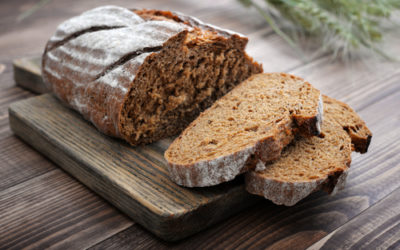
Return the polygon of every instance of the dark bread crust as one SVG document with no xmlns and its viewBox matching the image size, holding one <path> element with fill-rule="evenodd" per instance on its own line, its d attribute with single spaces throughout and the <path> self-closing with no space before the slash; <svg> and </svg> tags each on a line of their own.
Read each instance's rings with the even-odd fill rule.
<svg viewBox="0 0 400 250">
<path fill-rule="evenodd" d="M 150 142 L 179 133 L 187 124 L 197 116 L 199 112 L 209 106 L 220 95 L 226 92 L 239 82 L 223 82 L 223 86 L 210 91 L 205 99 L 199 102 L 195 109 L 187 111 L 182 110 L 181 106 L 172 107 L 172 110 L 180 110 L 184 113 L 179 116 L 171 114 L 165 117 L 164 113 L 158 114 L 159 118 L 169 119 L 173 125 L 169 126 L 162 125 L 150 131 L 142 131 L 136 126 L 139 121 L 135 120 L 129 112 L 130 104 L 139 99 L 151 100 L 152 96 L 145 92 L 142 97 L 137 94 L 141 92 L 139 81 L 145 82 L 148 68 L 153 67 L 161 62 L 166 63 L 171 59 L 159 57 L 174 49 L 181 50 L 185 53 L 200 47 L 209 52 L 216 51 L 214 47 L 220 45 L 219 52 L 231 49 L 243 60 L 242 69 L 237 78 L 243 80 L 252 74 L 263 71 L 261 65 L 254 62 L 244 51 L 248 39 L 236 33 L 205 24 L 191 17 L 166 11 L 148 10 L 130 10 L 113 6 L 104 6 L 84 13 L 67 21 L 59 26 L 56 33 L 48 42 L 42 58 L 42 69 L 44 81 L 59 99 L 82 114 L 84 118 L 90 121 L 102 132 L 108 135 L 124 139 L 133 145 Z M 187 118 L 180 123 L 176 122 L 183 117 Z M 133 111 L 138 113 L 133 116 L 140 117 L 140 111 Z M 178 76 L 178 72 L 171 72 L 172 75 Z M 160 72 L 159 79 L 165 76 Z M 161 82 L 162 87 L 168 84 Z M 157 120 L 152 122 L 157 125 Z M 135 126 L 129 125 L 135 122 Z"/>
<path fill-rule="evenodd" d="M 245 175 L 246 189 L 250 193 L 263 196 L 277 204 L 283 204 L 287 206 L 292 206 L 313 192 L 323 190 L 329 193 L 335 193 L 339 190 L 344 188 L 346 179 L 351 162 L 351 150 L 363 153 L 367 152 L 368 146 L 370 142 L 372 135 L 362 119 L 346 104 L 324 95 L 323 97 L 324 105 L 324 118 L 336 122 L 337 129 L 343 129 L 341 133 L 346 135 L 349 144 L 353 146 L 348 146 L 349 150 L 340 151 L 344 154 L 344 162 L 336 162 L 335 170 L 330 172 L 323 178 L 309 180 L 308 182 L 288 181 L 283 181 L 263 175 L 263 172 L 250 171 Z M 349 131 L 348 127 L 357 127 L 358 134 L 351 130 Z M 321 148 L 317 148 L 317 151 L 325 151 Z M 332 159 L 332 165 L 337 160 Z M 266 168 L 268 168 L 268 163 L 264 163 Z M 305 137 L 299 140 L 307 140 Z M 253 161 L 252 166 L 256 165 Z M 324 131 L 320 134 L 323 135 Z"/>
<path fill-rule="evenodd" d="M 241 150 L 229 155 L 221 157 L 211 161 L 203 161 L 190 164 L 175 164 L 169 161 L 169 157 L 165 157 L 169 163 L 168 167 L 171 179 L 177 184 L 188 187 L 198 187 L 211 186 L 232 180 L 238 175 L 254 169 L 256 168 L 256 164 L 252 164 L 249 162 L 257 162 L 259 158 L 267 161 L 271 161 L 279 158 L 282 149 L 294 139 L 291 123 L 282 123 L 279 126 L 273 136 L 264 138 L 256 143 L 254 147 Z M 196 120 L 186 128 L 187 130 L 196 125 Z"/>
</svg>

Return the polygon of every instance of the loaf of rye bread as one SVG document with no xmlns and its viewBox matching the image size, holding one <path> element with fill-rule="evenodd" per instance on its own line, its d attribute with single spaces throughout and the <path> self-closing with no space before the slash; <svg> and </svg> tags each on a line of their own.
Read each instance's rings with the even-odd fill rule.
<svg viewBox="0 0 400 250">
<path fill-rule="evenodd" d="M 363 121 L 348 105 L 323 95 L 324 107 L 324 120 L 320 137 L 304 138 L 300 138 L 295 141 L 283 151 L 281 158 L 270 164 L 265 164 L 261 161 L 250 163 L 266 169 L 259 171 L 251 171 L 246 174 L 245 178 L 247 191 L 251 193 L 263 196 L 275 203 L 290 206 L 295 204 L 313 192 L 319 190 L 324 190 L 330 193 L 334 193 L 344 187 L 348 171 L 351 161 L 351 153 L 353 150 L 363 153 L 367 152 L 371 140 L 372 134 Z"/>
<path fill-rule="evenodd" d="M 279 157 L 283 148 L 292 141 L 295 135 L 300 133 L 306 136 L 319 135 L 322 112 L 322 102 L 320 92 L 302 79 L 292 75 L 281 73 L 271 73 L 269 74 L 256 74 L 240 84 L 227 94 L 215 102 L 210 108 L 205 111 L 183 131 L 181 135 L 171 144 L 165 153 L 165 158 L 168 163 L 170 176 L 173 181 L 180 185 L 191 187 L 209 186 L 214 185 L 234 179 L 238 175 L 255 167 L 246 163 L 258 159 L 264 162 L 273 160 Z"/>
<path fill-rule="evenodd" d="M 251 59 L 245 52 L 247 38 L 237 33 L 210 25 L 188 16 L 167 11 L 149 10 L 131 10 L 114 6 L 104 6 L 83 13 L 62 23 L 48 42 L 43 55 L 42 66 L 43 79 L 58 98 L 77 111 L 90 121 L 102 132 L 108 135 L 124 139 L 133 145 L 152 142 L 179 133 L 203 110 L 210 106 L 213 102 L 252 74 L 262 72 L 262 67 Z"/>
</svg>

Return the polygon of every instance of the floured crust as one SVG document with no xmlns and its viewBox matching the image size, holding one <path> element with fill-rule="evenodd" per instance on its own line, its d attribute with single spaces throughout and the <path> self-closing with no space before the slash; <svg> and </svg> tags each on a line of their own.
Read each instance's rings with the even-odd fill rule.
<svg viewBox="0 0 400 250">
<path fill-rule="evenodd" d="M 278 180 L 266 178 L 256 172 L 264 170 L 267 166 L 261 162 L 258 163 L 262 170 L 252 171 L 247 172 L 245 175 L 246 190 L 252 194 L 260 195 L 278 205 L 292 206 L 308 196 L 312 193 L 319 190 L 323 190 L 333 195 L 345 187 L 346 180 L 348 173 L 348 169 L 341 170 L 326 176 L 326 178 L 315 180 L 311 180 L 307 182 L 283 182 Z M 348 168 L 350 165 L 350 161 L 349 163 Z"/>
<path fill-rule="evenodd" d="M 291 119 L 282 119 L 275 128 L 272 136 L 263 138 L 255 143 L 230 154 L 226 154 L 210 160 L 209 159 L 197 161 L 187 164 L 183 164 L 177 163 L 175 159 L 169 155 L 173 147 L 181 142 L 178 142 L 182 136 L 189 136 L 185 134 L 197 125 L 199 119 L 205 119 L 207 111 L 203 113 L 177 138 L 166 152 L 165 157 L 168 163 L 170 176 L 173 181 L 180 185 L 190 187 L 200 187 L 216 185 L 234 179 L 237 175 L 255 168 L 256 164 L 248 164 L 256 159 L 260 159 L 263 161 L 270 161 L 279 158 L 282 149 L 292 141 L 296 133 L 304 133 L 309 136 L 319 134 L 322 120 L 322 102 L 319 100 L 313 116 L 310 116 L 298 114 Z M 245 90 L 247 81 L 251 81 L 255 78 L 266 77 L 275 77 L 278 73 L 262 74 L 251 77 L 245 82 L 241 83 L 234 91 L 238 91 L 241 85 Z M 301 120 L 301 130 L 295 123 L 296 119 Z M 299 78 L 282 73 L 282 77 L 289 77 L 303 80 Z M 211 109 L 224 99 L 219 99 Z M 262 169 L 263 165 L 257 165 L 257 169 Z M 318 93 L 317 100 L 322 97 Z M 308 82 L 305 86 L 310 86 Z"/>
<path fill-rule="evenodd" d="M 299 182 L 295 183 L 287 182 L 282 182 L 277 180 L 271 179 L 266 179 L 259 175 L 254 171 L 250 171 L 245 175 L 246 189 L 249 193 L 260 195 L 273 202 L 278 205 L 283 205 L 290 206 L 294 205 L 299 201 L 306 197 L 320 187 L 320 184 L 324 182 L 324 180 L 315 180 L 308 182 Z"/>
<path fill-rule="evenodd" d="M 153 60 L 161 60 L 157 56 L 173 49 L 181 49 L 184 44 L 188 46 L 206 45 L 216 43 L 226 47 L 232 46 L 245 60 L 245 67 L 250 68 L 246 75 L 237 76 L 238 80 L 254 73 L 262 72 L 262 67 L 251 59 L 244 51 L 247 42 L 247 38 L 236 33 L 206 24 L 194 18 L 178 13 L 154 10 L 132 10 L 115 6 L 103 6 L 85 12 L 62 23 L 48 42 L 42 58 L 42 73 L 44 81 L 60 100 L 80 113 L 103 133 L 124 139 L 133 145 L 150 142 L 179 133 L 184 128 L 174 125 L 164 129 L 158 128 L 157 132 L 140 131 L 136 128 L 131 128 L 125 124 L 127 114 L 124 110 L 140 90 L 138 82 L 143 73 Z M 186 126 L 202 110 L 212 101 L 210 97 L 187 115 Z M 238 84 L 224 82 L 225 86 Z M 208 96 L 216 95 L 211 91 Z M 173 117 L 164 118 L 172 121 Z M 176 102 L 180 104 L 178 96 Z"/>
<path fill-rule="evenodd" d="M 220 157 L 212 161 L 204 161 L 196 163 L 190 166 L 175 164 L 169 164 L 169 168 L 168 168 L 171 179 L 177 184 L 188 187 L 202 187 L 216 185 L 228 181 L 233 180 L 234 178 L 245 170 L 246 164 L 245 164 L 251 155 L 255 152 L 255 147 L 242 150 L 244 151 L 237 152 L 231 155 Z"/>
<path fill-rule="evenodd" d="M 279 132 L 277 132 L 275 137 L 266 138 L 263 140 L 258 142 L 252 147 L 247 148 L 229 155 L 222 156 L 210 161 L 202 161 L 189 165 L 183 165 L 170 163 L 168 168 L 171 179 L 177 184 L 188 187 L 202 187 L 215 185 L 232 180 L 238 175 L 255 168 L 256 166 L 248 163 L 256 158 L 268 159 L 269 160 L 278 158 L 283 148 L 294 139 L 290 124 L 282 124 L 279 128 Z M 265 165 L 257 165 L 257 170 L 261 170 L 265 169 Z"/>
<path fill-rule="evenodd" d="M 350 147 L 350 143 L 354 145 L 354 140 L 363 142 L 358 145 L 358 149 L 363 149 L 358 151 L 364 153 L 367 151 L 370 139 L 372 135 L 366 125 L 354 111 L 347 105 L 327 96 L 323 96 L 325 112 L 324 120 L 328 119 L 328 122 L 332 121 L 336 121 L 336 130 L 340 130 L 338 134 L 346 134 L 348 138 L 348 143 L 347 148 L 350 150 L 346 150 L 346 143 L 344 143 L 345 147 L 342 154 L 343 160 L 339 160 L 335 158 L 330 159 L 331 162 L 324 162 L 324 164 L 333 165 L 335 170 L 330 172 L 324 177 L 316 179 L 310 179 L 307 181 L 283 181 L 278 178 L 274 178 L 265 174 L 267 169 L 275 164 L 279 164 L 280 159 L 271 165 L 265 164 L 260 160 L 257 164 L 258 167 L 265 170 L 250 171 L 245 175 L 246 189 L 250 193 L 262 196 L 270 200 L 276 204 L 281 205 L 292 206 L 313 192 L 319 190 L 323 190 L 329 193 L 334 194 L 338 191 L 344 188 L 351 161 L 351 150 L 356 150 L 357 147 Z M 358 124 L 363 131 L 368 131 L 364 134 L 354 136 L 345 129 L 353 124 Z M 321 152 L 325 152 L 325 148 L 316 148 Z M 286 156 L 291 158 L 293 153 Z M 313 140 L 304 138 L 300 140 Z M 343 112 L 338 112 L 339 107 Z M 321 133 L 324 134 L 324 129 Z"/>
</svg>

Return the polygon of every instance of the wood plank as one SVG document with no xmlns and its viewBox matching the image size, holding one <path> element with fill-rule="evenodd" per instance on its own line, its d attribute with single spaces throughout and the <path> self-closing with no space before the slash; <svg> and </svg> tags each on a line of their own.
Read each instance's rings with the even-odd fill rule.
<svg viewBox="0 0 400 250">
<path fill-rule="evenodd" d="M 8 88 L 13 85 L 12 76 L 12 68 L 9 59 L 13 58 L 19 55 L 39 54 L 46 40 L 54 31 L 56 25 L 67 18 L 74 15 L 78 14 L 84 10 L 97 6 L 99 2 L 90 0 L 83 2 L 52 2 L 41 10 L 34 14 L 30 18 L 19 23 L 15 23 L 15 15 L 31 6 L 32 2 L 24 3 L 23 7 L 20 6 L 21 2 L 14 7 L 7 5 L 7 8 L 1 8 L 1 10 L 11 9 L 14 11 L 5 11 L 2 17 L 7 16 L 8 22 L 1 26 L 2 39 L 0 40 L 1 59 L 6 61 L 6 74 L 0 75 L 1 87 L 5 86 Z M 135 7 L 160 8 L 161 5 L 164 10 L 168 8 L 184 12 L 195 15 L 206 21 L 232 29 L 246 34 L 252 30 L 258 30 L 260 22 L 263 29 L 262 40 L 268 35 L 268 30 L 265 29 L 265 22 L 256 15 L 248 15 L 249 11 L 239 6 L 235 1 L 233 5 L 237 6 L 233 8 L 225 6 L 227 2 L 202 1 L 194 3 L 188 3 L 184 1 L 175 1 L 171 3 L 148 1 L 141 1 L 138 6 L 136 2 L 115 1 L 111 4 L 123 5 L 127 7 Z M 16 184 L 23 180 L 27 180 L 35 176 L 35 169 L 37 162 L 20 171 L 11 172 L 14 166 L 8 164 L 2 165 L 2 169 L 7 168 L 7 172 L 10 174 L 9 178 L 13 178 Z M 1 120 L 2 128 L 2 134 L 8 137 L 11 133 L 8 127 L 8 115 L 5 109 L 1 109 L 3 113 L 7 118 Z M 3 102 L 6 108 L 12 101 L 24 98 L 31 95 L 21 91 L 17 91 L 18 93 L 11 99 L 9 98 Z M 276 43 L 266 49 L 273 53 L 278 54 L 277 49 L 280 45 L 287 46 L 283 43 Z M 300 60 L 291 60 L 291 62 L 300 64 Z M 100 231 L 104 230 L 101 225 L 96 225 Z M 32 170 L 30 173 L 26 173 L 27 169 Z M 15 87 L 12 91 L 19 90 Z M 217 6 L 217 12 L 213 9 Z M 25 40 L 26 36 L 31 39 Z M 23 149 L 21 155 L 26 151 Z M 29 147 L 22 147 L 29 150 Z M 13 185 L 11 182 L 6 185 Z M 241 18 L 242 14 L 246 18 Z M 43 174 L 40 170 L 38 174 Z M 46 207 L 47 203 L 42 205 Z M 80 238 L 81 241 L 86 239 Z M 285 62 L 282 67 L 287 64 Z M 202 6 L 199 11 L 199 6 Z"/>
<path fill-rule="evenodd" d="M 95 1 L 87 1 L 78 3 L 76 2 L 61 2 L 53 1 L 52 4 L 35 14 L 32 19 L 30 19 L 17 26 L 15 25 L 0 25 L 1 29 L 7 27 L 9 31 L 16 31 L 13 33 L 7 34 L 7 39 L 0 41 L 0 48 L 2 52 L 0 55 L 1 58 L 15 58 L 13 57 L 29 54 L 39 54 L 45 41 L 52 33 L 57 23 L 68 17 L 76 14 L 80 12 L 85 8 L 89 8 L 99 4 Z M 198 3 L 203 1 L 194 2 L 174 1 L 178 5 L 182 2 L 183 8 L 192 8 L 195 15 L 197 10 Z M 159 241 L 138 225 L 136 233 L 146 235 L 150 237 L 150 241 L 143 242 L 143 244 L 155 242 Z M 166 6 L 165 9 L 170 3 L 159 2 L 155 3 L 150 1 L 142 1 L 143 7 L 155 7 L 151 5 L 157 4 L 160 6 Z M 30 3 L 21 7 L 9 8 L 0 8 L 4 13 L 8 13 L 7 9 L 10 9 L 19 11 L 29 6 Z M 268 64 L 263 65 L 272 65 L 276 59 L 274 57 L 267 57 L 263 56 L 262 61 L 266 61 Z M 209 239 L 205 238 L 200 238 L 205 241 L 214 240 L 218 241 L 219 239 L 228 240 L 222 233 L 218 237 Z M 253 52 L 257 54 L 263 54 L 263 44 L 262 43 L 256 43 L 260 46 Z M 132 240 L 137 244 L 141 244 L 141 239 L 140 235 L 138 238 L 129 238 L 131 244 L 133 244 Z M 2 80 L 2 86 L 12 84 L 11 77 L 7 78 L 7 82 Z M 135 3 L 129 3 L 121 1 L 118 1 L 117 4 L 124 4 L 128 7 L 137 4 Z M 242 230 L 235 231 L 235 234 L 240 235 L 249 228 L 244 226 Z M 309 231 L 310 233 L 297 233 L 306 236 L 318 235 L 313 233 L 315 231 Z M 282 50 L 280 47 L 276 49 L 276 56 L 280 56 Z M 352 101 L 354 99 L 349 99 L 352 105 L 359 105 L 360 99 L 356 102 Z M 368 124 L 375 121 L 372 115 L 368 119 Z M 268 42 L 264 42 L 264 37 L 260 36 L 268 50 L 269 49 Z M 224 227 L 218 227 L 218 230 L 230 232 Z M 247 17 L 238 17 L 237 20 L 242 20 L 247 19 Z M 21 39 L 27 36 L 31 38 L 29 41 Z M 294 233 L 295 237 L 290 238 L 292 243 L 297 239 Z M 1 47 L 1 44 L 5 44 L 5 40 L 8 44 L 4 47 Z M 362 106 L 356 106 L 357 109 L 365 108 Z M 103 226 L 98 226 L 99 231 L 103 229 Z M 338 76 L 332 73 L 332 79 Z M 335 96 L 337 97 L 344 98 L 340 94 Z M 318 70 L 318 66 L 315 66 L 314 70 Z M 342 71 L 338 71 L 337 74 L 342 74 Z M 5 5 L 10 7 L 10 2 Z M 265 67 L 268 72 L 270 67 Z M 384 147 L 385 143 L 378 146 Z M 90 240 L 90 236 L 88 239 L 79 239 L 82 240 Z M 14 22 L 15 18 L 9 18 Z M 379 120 L 379 123 L 383 124 L 385 123 Z M 285 237 L 283 242 L 288 241 Z M 210 5 L 207 1 L 205 5 Z M 42 206 L 47 207 L 47 203 Z M 362 82 L 358 82 L 357 84 L 362 84 Z M 367 178 L 373 178 L 372 175 Z M 125 248 L 129 247 L 129 243 L 127 247 L 125 244 Z M 43 18 L 35 18 L 37 17 L 45 17 Z M 378 110 L 379 114 L 382 110 Z M 251 211 L 257 211 L 257 207 L 256 209 Z M 302 243 L 300 240 L 298 244 Z M 20 5 L 19 3 L 14 5 Z M 179 10 L 183 12 L 183 9 Z M 380 116 L 381 119 L 384 116 Z M 11 132 L 5 132 L 8 134 Z M 375 164 L 379 164 L 379 160 L 378 162 Z M 61 172 L 60 175 L 64 175 Z M 76 185 L 80 185 L 77 182 Z M 220 19 L 223 20 L 222 16 Z M 286 44 L 280 42 L 284 45 Z M 40 207 L 36 209 L 41 209 Z M 216 4 L 214 0 L 214 4 Z M 269 59 L 273 58 L 273 60 Z"/>
<path fill-rule="evenodd" d="M 171 246 L 182 248 L 210 248 L 214 249 L 235 248 L 264 248 L 268 246 L 272 248 L 285 248 L 289 249 L 306 248 L 358 215 L 399 187 L 400 170 L 399 166 L 400 158 L 399 130 L 400 126 L 400 113 L 398 102 L 400 98 L 400 90 L 386 98 L 365 108 L 360 112 L 362 116 L 371 121 L 368 125 L 374 134 L 369 152 L 365 155 L 353 154 L 353 161 L 350 171 L 346 188 L 333 197 L 320 192 L 313 194 L 293 207 L 276 206 L 270 202 L 266 201 L 231 218 L 218 225 L 192 237 L 172 245 L 158 240 L 150 235 L 141 232 L 140 227 L 133 226 L 95 245 L 94 249 L 114 248 L 115 249 L 132 247 L 139 243 L 150 248 L 161 248 Z"/>
<path fill-rule="evenodd" d="M 8 114 L 7 110 L 10 103 L 23 99 L 34 96 L 31 92 L 26 91 L 20 88 L 14 87 L 10 87 L 8 88 L 2 89 L 0 93 L 0 112 L 1 117 L 8 116 Z"/>
<path fill-rule="evenodd" d="M 214 187 L 195 189 L 189 189 L 178 186 L 169 180 L 163 153 L 171 140 L 164 140 L 147 146 L 137 147 L 131 147 L 121 141 L 103 135 L 87 122 L 82 119 L 79 114 L 67 108 L 51 95 L 48 94 L 15 103 L 10 106 L 10 125 L 15 134 L 51 159 L 87 186 L 105 198 L 138 222 L 157 235 L 167 240 L 175 240 L 185 237 L 217 222 L 255 203 L 258 199 L 249 195 L 244 189 L 242 179 Z"/>
<path fill-rule="evenodd" d="M 353 89 L 353 91 L 349 91 L 350 94 L 345 97 L 351 101 L 358 98 L 358 101 L 354 104 L 366 102 L 373 103 L 374 101 L 370 102 L 371 99 L 376 100 L 385 96 L 390 92 L 397 90 L 399 79 L 397 71 L 390 65 L 384 65 L 386 70 L 384 70 L 371 78 L 371 75 L 366 74 L 362 75 L 363 78 L 357 80 L 353 85 L 359 86 L 363 83 L 362 87 Z M 313 64 L 313 67 L 319 67 L 318 74 L 319 78 L 328 80 L 334 77 L 336 71 L 335 68 L 339 66 L 332 67 L 329 60 L 324 58 L 319 60 L 317 64 Z M 340 90 L 344 87 L 349 84 L 348 78 L 345 77 L 336 84 L 336 88 L 326 88 L 336 83 L 330 81 L 318 81 L 323 83 L 319 87 L 324 89 L 334 95 L 335 95 L 335 90 L 339 89 Z M 310 70 L 307 66 L 297 70 L 301 73 L 303 69 L 306 72 L 310 72 L 309 76 L 317 78 L 313 73 L 317 71 Z M 326 232 L 317 232 L 309 233 L 310 235 L 319 235 L 321 238 Z M 375 119 L 375 117 L 363 118 L 367 120 L 368 124 Z M 356 110 L 364 107 L 362 106 L 356 106 Z M 365 92 L 368 92 L 368 95 L 359 95 Z M 387 90 L 382 92 L 380 86 L 384 86 L 383 90 Z M 362 72 L 363 67 L 360 67 L 360 72 Z M 394 76 L 389 74 L 394 71 Z M 339 70 L 343 72 L 343 68 L 339 68 Z"/>
<path fill-rule="evenodd" d="M 309 249 L 350 249 L 398 249 L 400 246 L 400 189 L 397 189 L 388 196 L 355 218 L 331 233 L 310 247 Z"/>
<path fill-rule="evenodd" d="M 358 88 L 353 91 L 349 91 L 350 94 L 346 96 L 350 101 L 358 98 L 356 104 L 371 100 L 376 100 L 387 95 L 390 92 L 396 90 L 398 85 L 399 79 L 397 71 L 391 67 L 385 67 L 386 71 L 385 70 L 372 77 L 366 74 L 362 75 L 363 77 L 353 84 L 359 86 L 363 83 L 362 87 Z M 313 64 L 313 67 L 319 67 L 318 74 L 317 76 L 323 79 L 322 75 L 327 79 L 333 78 L 336 71 L 335 68 L 339 66 L 332 67 L 329 60 L 324 58 L 324 59 L 319 60 L 317 64 Z M 332 94 L 335 95 L 335 90 L 339 89 L 340 90 L 347 85 L 349 85 L 349 82 L 347 78 L 343 78 L 336 84 L 336 88 L 331 89 L 326 87 L 331 86 L 334 82 L 319 81 L 325 83 L 318 86 L 324 88 Z M 321 232 L 317 232 L 309 233 L 311 235 L 319 235 L 321 238 L 325 232 Z M 304 73 L 310 70 L 307 66 L 297 70 L 301 73 L 304 68 Z M 368 124 L 375 119 L 374 117 L 366 118 Z M 313 73 L 317 71 L 311 71 L 309 76 L 316 77 Z M 362 95 L 359 99 L 360 93 L 368 92 L 368 95 Z M 380 86 L 384 86 L 383 90 L 387 90 L 382 92 Z M 356 106 L 356 108 L 364 108 L 361 106 Z M 390 75 L 393 70 L 395 75 Z M 362 67 L 360 67 L 360 71 L 362 72 Z M 339 70 L 343 71 L 343 68 L 339 69 Z M 382 77 L 386 75 L 386 78 Z M 297 240 L 296 236 L 294 239 Z M 358 157 L 356 154 L 356 158 Z M 318 238 L 314 239 L 317 240 Z"/>
<path fill-rule="evenodd" d="M 349 104 L 356 110 L 360 110 L 390 94 L 400 89 L 400 63 L 373 57 L 365 58 L 359 60 L 349 61 L 334 61 L 329 57 L 323 57 L 308 64 L 290 71 L 290 73 L 301 76 L 323 92 L 325 94 L 343 101 Z M 400 32 L 397 33 L 389 34 L 383 45 L 391 54 L 394 57 L 400 58 L 400 47 L 397 42 L 400 40 Z"/>
<path fill-rule="evenodd" d="M 25 247 L 37 249 L 44 249 L 50 246 L 62 249 L 83 249 L 107 236 L 110 236 L 134 224 L 129 219 L 86 188 L 58 169 L 53 170 L 0 192 L 0 249 L 21 249 Z"/>
<path fill-rule="evenodd" d="M 38 153 L 28 145 L 24 143 L 13 135 L 8 135 L 10 136 L 0 139 L 0 161 L 2 165 L 0 168 L 0 192 L 11 187 L 47 172 L 55 169 L 55 166 L 44 157 Z"/>
<path fill-rule="evenodd" d="M 0 61 L 0 69 L 1 67 L 0 74 L 0 91 L 2 91 L 5 89 L 15 86 L 15 83 L 11 80 L 13 76 L 13 71 L 12 62 L 8 61 Z"/>
<path fill-rule="evenodd" d="M 41 75 L 41 57 L 34 57 L 32 58 L 23 58 L 14 60 L 13 64 L 14 74 L 14 80 L 18 86 L 31 91 L 34 93 L 39 94 L 49 92 L 49 91 L 45 84 L 43 83 Z"/>
</svg>

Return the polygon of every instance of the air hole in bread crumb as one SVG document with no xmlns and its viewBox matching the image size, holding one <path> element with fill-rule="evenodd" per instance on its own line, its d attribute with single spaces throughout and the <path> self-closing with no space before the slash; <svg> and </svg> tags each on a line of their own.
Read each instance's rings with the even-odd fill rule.
<svg viewBox="0 0 400 250">
<path fill-rule="evenodd" d="M 274 122 L 277 123 L 278 123 L 284 119 L 282 118 L 278 119 Z"/>
<path fill-rule="evenodd" d="M 340 150 L 341 152 L 344 148 L 343 144 L 340 148 Z"/>
<path fill-rule="evenodd" d="M 258 125 L 254 125 L 256 126 L 253 126 L 245 128 L 245 131 L 249 131 L 256 132 L 258 130 L 259 126 Z"/>
<path fill-rule="evenodd" d="M 210 142 L 209 140 L 209 144 L 217 145 L 218 143 L 218 141 L 214 139 L 213 138 Z"/>
<path fill-rule="evenodd" d="M 229 121 L 234 121 L 234 118 L 233 117 L 229 117 L 228 120 Z"/>
<path fill-rule="evenodd" d="M 208 120 L 208 124 L 211 124 L 213 121 L 212 120 Z"/>
<path fill-rule="evenodd" d="M 320 138 L 325 138 L 325 135 L 322 131 L 319 136 L 318 134 L 319 139 Z"/>
</svg>

